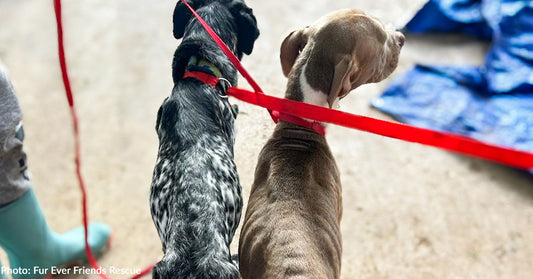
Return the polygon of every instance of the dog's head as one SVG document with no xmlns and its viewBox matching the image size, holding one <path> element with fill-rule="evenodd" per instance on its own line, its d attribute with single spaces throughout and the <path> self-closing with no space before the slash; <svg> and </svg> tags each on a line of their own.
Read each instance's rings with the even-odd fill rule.
<svg viewBox="0 0 533 279">
<path fill-rule="evenodd" d="M 188 0 L 187 2 L 202 16 L 228 46 L 233 49 L 234 53 L 240 58 L 242 58 L 243 53 L 248 55 L 252 52 L 255 40 L 259 37 L 259 32 L 256 19 L 251 8 L 248 7 L 243 0 Z M 196 20 L 192 20 L 193 15 L 185 4 L 179 0 L 174 10 L 173 21 L 173 34 L 176 39 L 180 39 L 184 37 L 188 31 L 192 30 L 191 24 L 199 24 Z M 235 34 L 236 38 L 230 38 L 227 33 Z"/>
<path fill-rule="evenodd" d="M 350 91 L 363 84 L 378 82 L 389 76 L 397 66 L 400 50 L 404 43 L 404 35 L 393 29 L 388 29 L 378 20 L 357 9 L 349 9 L 336 12 L 326 15 L 312 25 L 302 29 L 294 31 L 286 37 L 282 44 L 280 56 L 283 74 L 291 79 L 297 79 L 299 74 L 305 74 L 306 79 L 311 87 L 328 95 L 327 99 L 330 107 L 339 99 L 347 95 Z M 305 73 L 294 70 L 305 66 Z"/>
</svg>

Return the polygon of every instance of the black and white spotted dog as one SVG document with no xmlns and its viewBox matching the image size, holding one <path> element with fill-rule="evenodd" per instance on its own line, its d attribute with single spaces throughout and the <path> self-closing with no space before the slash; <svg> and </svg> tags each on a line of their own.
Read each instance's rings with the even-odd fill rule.
<svg viewBox="0 0 533 279">
<path fill-rule="evenodd" d="M 208 278 L 219 279 L 239 279 L 238 265 L 232 261 L 229 246 L 240 221 L 242 205 L 241 188 L 233 159 L 234 131 L 234 119 L 236 115 L 225 94 L 226 83 L 236 85 L 238 73 L 223 53 L 205 31 L 183 3 L 178 2 L 173 15 L 174 35 L 177 39 L 184 38 L 174 55 L 173 68 L 174 87 L 171 96 L 164 101 L 159 110 L 156 127 L 159 138 L 159 152 L 153 176 L 150 200 L 153 219 L 162 241 L 164 256 L 153 270 L 153 278 L 198 279 Z M 188 1 L 237 56 L 242 59 L 243 53 L 250 54 L 259 32 L 251 9 L 241 0 L 190 0 Z M 194 78 L 184 78 L 184 74 L 191 71 L 204 73 L 225 80 L 212 86 Z"/>
</svg>

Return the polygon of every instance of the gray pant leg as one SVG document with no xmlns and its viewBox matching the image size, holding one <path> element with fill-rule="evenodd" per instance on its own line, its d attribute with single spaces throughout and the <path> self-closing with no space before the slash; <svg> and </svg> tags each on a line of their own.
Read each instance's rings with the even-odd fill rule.
<svg viewBox="0 0 533 279">
<path fill-rule="evenodd" d="M 14 91 L 3 68 L 0 66 L 0 206 L 7 204 L 19 198 L 29 189 L 31 185 L 28 177 L 26 161 L 26 155 L 23 150 L 23 143 L 24 135 L 22 127 L 22 114 Z"/>
</svg>

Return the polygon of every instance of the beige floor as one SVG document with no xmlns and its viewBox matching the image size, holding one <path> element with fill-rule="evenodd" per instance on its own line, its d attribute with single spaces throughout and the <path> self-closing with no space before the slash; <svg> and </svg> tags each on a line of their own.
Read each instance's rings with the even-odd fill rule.
<svg viewBox="0 0 533 279">
<path fill-rule="evenodd" d="M 329 127 L 328 139 L 341 171 L 343 186 L 344 214 L 342 225 L 344 247 L 342 278 L 445 278 L 522 279 L 531 278 L 533 270 L 533 180 L 531 176 L 505 167 L 431 148 L 338 127 Z M 157 108 L 173 87 L 170 72 L 171 57 L 178 43 L 171 34 L 171 16 L 176 1 L 126 0 L 65 0 L 64 18 L 67 53 L 72 83 L 80 116 L 83 150 L 83 171 L 89 191 L 90 219 L 108 222 L 113 228 L 115 239 L 112 249 L 99 260 L 104 267 L 134 268 L 142 267 L 159 259 L 161 252 L 159 240 L 149 214 L 148 195 L 158 142 L 154 129 Z M 80 196 L 74 176 L 71 125 L 58 67 L 55 24 L 51 0 L 0 0 L 0 58 L 9 69 L 25 115 L 26 145 L 35 189 L 50 226 L 60 232 L 80 224 Z M 261 35 L 251 56 L 244 59 L 244 64 L 268 93 L 281 95 L 286 81 L 281 73 L 278 59 L 281 40 L 294 28 L 305 26 L 327 12 L 348 7 L 360 8 L 386 21 L 401 26 L 413 15 L 424 0 L 300 1 L 296 0 L 274 1 L 247 0 L 258 18 Z M 453 36 L 408 36 L 396 75 L 407 70 L 415 63 L 481 63 L 487 45 L 468 38 Z M 274 127 L 263 109 L 237 102 L 241 111 L 237 123 L 236 161 L 246 197 L 249 190 L 258 153 Z M 343 110 L 388 119 L 384 115 L 370 108 L 369 101 L 386 87 L 386 82 L 360 87 L 341 103 Z M 122 274 L 112 278 L 128 278 Z"/>
</svg>

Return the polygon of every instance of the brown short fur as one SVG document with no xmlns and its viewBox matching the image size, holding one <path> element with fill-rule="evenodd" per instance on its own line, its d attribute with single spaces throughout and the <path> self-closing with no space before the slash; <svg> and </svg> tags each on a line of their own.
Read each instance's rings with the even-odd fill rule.
<svg viewBox="0 0 533 279">
<path fill-rule="evenodd" d="M 260 154 L 239 243 L 239 256 L 241 277 L 246 279 L 281 278 L 304 278 L 323 279 L 340 277 L 342 248 L 340 226 L 342 211 L 341 186 L 338 169 L 325 138 L 314 131 L 281 120 Z M 389 75 L 397 65 L 399 52 L 404 40 L 402 33 L 384 29 L 382 24 L 358 10 L 345 10 L 325 16 L 311 26 L 291 33 L 284 41 L 281 48 L 281 59 L 283 72 L 289 79 L 285 98 L 302 101 L 313 100 L 330 107 L 353 89 L 361 84 L 380 81 Z M 301 80 L 306 80 L 308 85 L 303 85 Z"/>
</svg>

